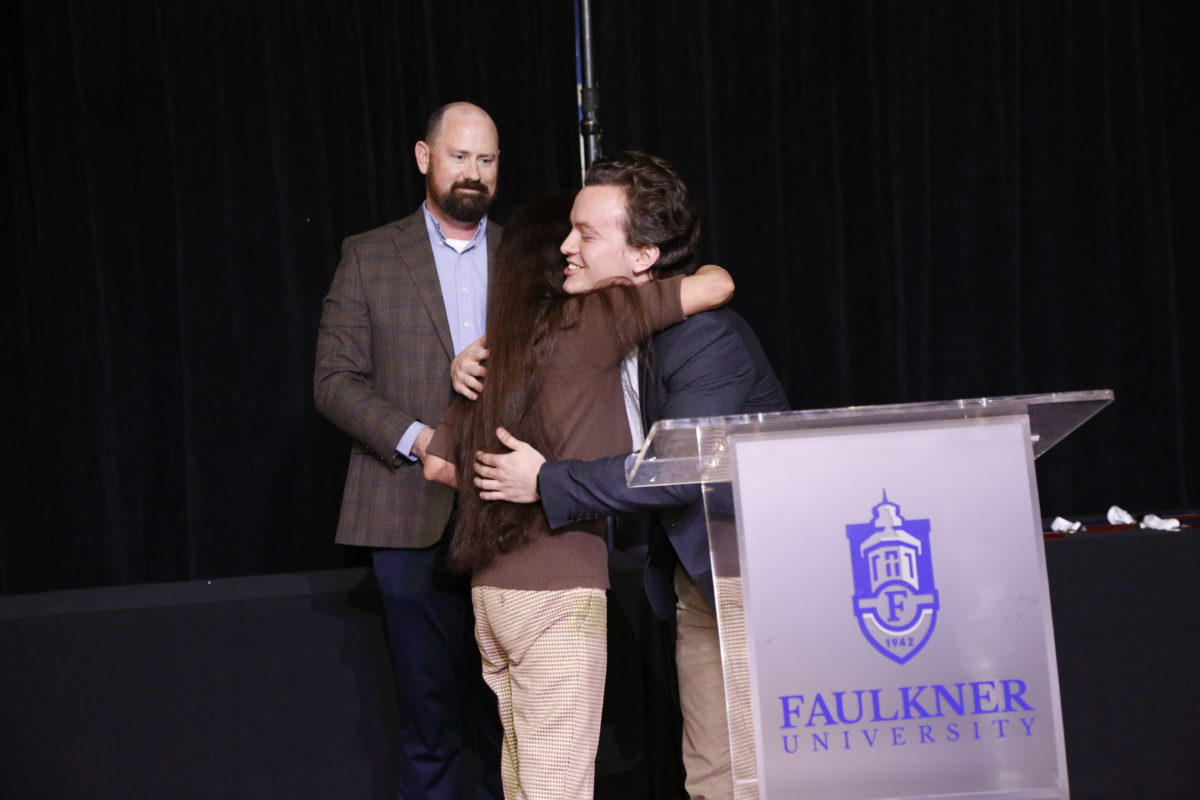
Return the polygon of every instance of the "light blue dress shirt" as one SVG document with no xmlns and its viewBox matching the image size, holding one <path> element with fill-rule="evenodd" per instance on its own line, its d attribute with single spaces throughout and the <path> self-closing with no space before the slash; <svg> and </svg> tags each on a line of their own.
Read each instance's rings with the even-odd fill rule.
<svg viewBox="0 0 1200 800">
<path fill-rule="evenodd" d="M 462 352 L 467 346 L 485 333 L 487 286 L 487 217 L 481 220 L 472 238 L 459 249 L 446 238 L 438 221 L 423 202 L 422 208 L 433 253 L 455 354 Z M 416 460 L 411 451 L 416 437 L 426 425 L 415 420 L 405 432 L 396 448 L 399 453 L 410 460 Z"/>
</svg>

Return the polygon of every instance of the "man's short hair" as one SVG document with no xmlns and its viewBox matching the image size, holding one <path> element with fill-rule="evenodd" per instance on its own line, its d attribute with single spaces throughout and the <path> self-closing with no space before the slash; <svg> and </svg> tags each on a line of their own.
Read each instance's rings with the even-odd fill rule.
<svg viewBox="0 0 1200 800">
<path fill-rule="evenodd" d="M 598 160 L 587 169 L 584 186 L 609 185 L 622 187 L 626 199 L 624 230 L 628 244 L 634 247 L 658 246 L 661 255 L 651 270 L 657 278 L 680 274 L 690 274 L 696 270 L 695 255 L 701 226 L 690 192 L 682 178 L 673 166 L 661 158 L 638 151 L 624 151 Z"/>
<path fill-rule="evenodd" d="M 431 113 L 427 120 L 425 132 L 423 139 L 427 144 L 432 145 L 439 134 L 446 112 L 454 107 L 467 107 L 482 112 L 486 115 L 486 111 L 472 103 L 468 101 L 455 101 L 447 104 L 440 107 Z"/>
<path fill-rule="evenodd" d="M 425 133 L 423 139 L 427 144 L 432 145 L 437 136 L 440 131 L 443 119 L 447 110 L 452 104 L 446 104 L 433 111 L 428 118 Z"/>
</svg>

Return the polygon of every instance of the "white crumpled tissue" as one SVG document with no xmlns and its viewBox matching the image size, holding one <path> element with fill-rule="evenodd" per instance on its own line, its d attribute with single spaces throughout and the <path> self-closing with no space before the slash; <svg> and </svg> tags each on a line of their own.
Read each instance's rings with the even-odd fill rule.
<svg viewBox="0 0 1200 800">
<path fill-rule="evenodd" d="M 1128 512 L 1118 506 L 1114 505 L 1109 508 L 1107 515 L 1107 519 L 1109 523 L 1114 525 L 1125 524 L 1134 524 L 1136 521 Z"/>
<path fill-rule="evenodd" d="M 1082 523 L 1077 521 L 1073 522 L 1060 517 L 1055 517 L 1052 521 L 1050 527 L 1053 532 L 1071 533 L 1078 532 L 1083 528 Z"/>
<path fill-rule="evenodd" d="M 1181 521 L 1176 518 L 1161 518 L 1153 514 L 1145 514 L 1140 523 L 1124 509 L 1114 505 L 1110 507 L 1107 517 L 1110 524 L 1136 524 L 1143 529 L 1167 531 L 1177 531 L 1181 529 Z"/>
<path fill-rule="evenodd" d="M 1180 530 L 1181 524 L 1179 519 L 1175 518 L 1161 518 L 1153 514 L 1146 514 L 1143 518 L 1140 524 L 1140 528 L 1167 531 L 1176 531 Z"/>
</svg>

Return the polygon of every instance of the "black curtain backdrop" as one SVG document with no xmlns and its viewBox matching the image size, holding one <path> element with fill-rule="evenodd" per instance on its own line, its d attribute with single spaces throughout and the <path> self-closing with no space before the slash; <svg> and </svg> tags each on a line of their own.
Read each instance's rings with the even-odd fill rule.
<svg viewBox="0 0 1200 800">
<path fill-rule="evenodd" d="M 430 110 L 446 101 L 468 98 L 490 109 L 502 133 L 500 221 L 523 198 L 579 183 L 571 2 L 317 2 L 35 2 L 11 4 L 3 60 L 10 296 L 3 319 L 5 364 L 0 593 L 279 572 L 362 563 L 364 554 L 332 545 L 348 442 L 312 410 L 311 376 L 317 319 L 342 238 L 414 210 L 424 191 L 411 154 Z M 1155 513 L 1199 505 L 1195 302 L 1198 31 L 1193 3 L 1039 0 L 727 2 L 593 0 L 605 151 L 637 146 L 673 159 L 690 179 L 705 215 L 705 256 L 732 269 L 740 285 L 734 305 L 755 324 L 797 409 L 1111 387 L 1116 403 L 1038 462 L 1043 514 L 1072 516 L 1118 505 Z"/>
</svg>

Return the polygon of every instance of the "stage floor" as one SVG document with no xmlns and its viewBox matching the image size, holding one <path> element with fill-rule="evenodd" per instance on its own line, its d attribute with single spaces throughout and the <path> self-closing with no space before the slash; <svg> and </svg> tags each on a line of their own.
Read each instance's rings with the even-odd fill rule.
<svg viewBox="0 0 1200 800">
<path fill-rule="evenodd" d="M 354 569 L 157 585 L 131 586 L 0 598 L 0 772 L 5 797 L 45 800 L 200 798 L 390 798 L 393 699 L 373 580 L 368 571 Z M 1200 778 L 1200 606 L 1195 577 L 1200 558 L 1200 532 L 1162 533 L 1118 531 L 1080 534 L 1046 541 L 1072 796 L 1075 800 L 1190 799 Z M 637 564 L 620 558 L 614 561 L 610 611 L 610 667 L 597 776 L 598 800 L 662 800 L 681 786 L 670 630 L 645 608 Z"/>
</svg>

